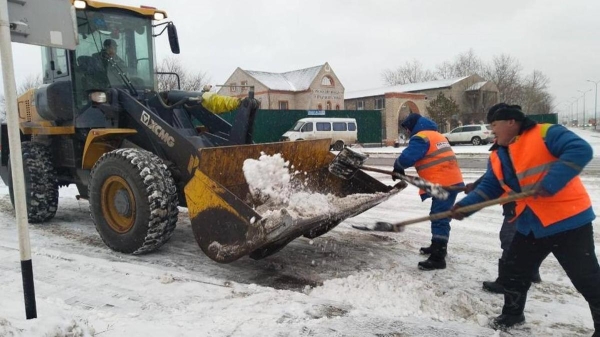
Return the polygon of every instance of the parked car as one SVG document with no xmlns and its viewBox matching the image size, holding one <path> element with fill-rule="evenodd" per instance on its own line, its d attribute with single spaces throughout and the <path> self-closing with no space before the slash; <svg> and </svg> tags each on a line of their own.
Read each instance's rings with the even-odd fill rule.
<svg viewBox="0 0 600 337">
<path fill-rule="evenodd" d="M 481 124 L 477 125 L 464 125 L 456 128 L 447 133 L 443 134 L 451 145 L 462 143 L 470 143 L 474 145 L 484 145 L 489 143 L 493 141 L 494 137 L 491 131 L 491 127 L 487 124 Z"/>
<path fill-rule="evenodd" d="M 322 139 L 327 138 L 331 139 L 331 147 L 333 150 L 340 151 L 347 145 L 353 144 L 357 142 L 357 124 L 355 118 L 305 118 L 298 120 L 293 127 L 282 135 L 281 141 L 290 141 L 314 139 Z"/>
</svg>

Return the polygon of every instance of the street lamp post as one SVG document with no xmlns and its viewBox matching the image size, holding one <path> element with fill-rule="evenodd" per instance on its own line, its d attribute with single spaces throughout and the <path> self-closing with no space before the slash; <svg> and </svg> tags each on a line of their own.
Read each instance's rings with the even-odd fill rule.
<svg viewBox="0 0 600 337">
<path fill-rule="evenodd" d="M 587 81 L 595 84 L 595 100 L 594 119 L 594 129 L 595 131 L 598 124 L 597 117 L 597 97 L 598 91 L 597 93 L 598 84 L 600 81 L 596 81 L 588 80 Z"/>
<path fill-rule="evenodd" d="M 579 97 L 577 97 L 573 96 L 574 102 L 576 105 L 575 109 L 574 118 L 578 121 L 578 125 L 576 126 L 579 126 L 578 109 L 578 103 Z"/>
<path fill-rule="evenodd" d="M 585 123 L 586 125 L 585 116 L 585 94 L 590 91 L 592 90 L 590 89 L 585 91 L 576 90 L 579 92 L 583 94 L 583 129 L 585 129 Z"/>
</svg>

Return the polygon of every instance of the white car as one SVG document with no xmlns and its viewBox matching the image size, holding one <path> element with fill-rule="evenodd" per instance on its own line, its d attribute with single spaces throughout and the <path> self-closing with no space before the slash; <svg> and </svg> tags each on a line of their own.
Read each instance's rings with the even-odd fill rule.
<svg viewBox="0 0 600 337">
<path fill-rule="evenodd" d="M 491 128 L 488 124 L 481 124 L 477 125 L 464 125 L 456 128 L 447 133 L 443 134 L 451 145 L 462 143 L 470 143 L 474 145 L 484 145 L 489 143 L 493 141 L 494 137 L 492 133 Z"/>
</svg>

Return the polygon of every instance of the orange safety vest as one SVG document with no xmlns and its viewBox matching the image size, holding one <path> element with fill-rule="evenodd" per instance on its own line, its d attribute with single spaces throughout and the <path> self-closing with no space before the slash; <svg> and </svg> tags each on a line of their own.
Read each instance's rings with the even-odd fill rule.
<svg viewBox="0 0 600 337">
<path fill-rule="evenodd" d="M 539 124 L 531 129 L 524 132 L 509 145 L 508 150 L 520 187 L 523 192 L 535 189 L 542 180 L 553 163 L 557 162 L 558 158 L 554 157 L 547 148 L 544 141 L 547 130 L 552 124 Z M 540 197 L 532 196 L 516 201 L 516 219 L 524 210 L 528 206 L 540 220 L 543 226 L 546 227 L 580 213 L 591 207 L 591 200 L 580 179 L 578 175 L 552 197 Z M 494 174 L 507 194 L 511 195 L 517 193 L 504 183 L 501 162 L 496 150 L 490 154 L 491 166 Z"/>
<path fill-rule="evenodd" d="M 415 168 L 421 178 L 431 182 L 446 186 L 454 185 L 463 182 L 462 174 L 460 170 L 456 156 L 446 138 L 438 132 L 429 130 L 419 132 L 415 135 L 428 140 L 430 145 L 426 155 L 415 163 Z M 422 194 L 427 193 L 421 189 L 418 193 Z"/>
</svg>

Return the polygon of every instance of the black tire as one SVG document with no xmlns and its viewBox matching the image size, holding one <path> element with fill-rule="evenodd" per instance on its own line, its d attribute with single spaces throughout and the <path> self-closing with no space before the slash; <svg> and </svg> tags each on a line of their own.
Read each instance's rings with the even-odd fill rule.
<svg viewBox="0 0 600 337">
<path fill-rule="evenodd" d="M 171 174 L 162 160 L 149 152 L 137 149 L 119 149 L 103 155 L 92 168 L 89 188 L 90 200 L 90 211 L 97 230 L 105 244 L 110 248 L 119 252 L 131 254 L 140 254 L 149 253 L 156 250 L 169 240 L 176 226 L 178 211 L 178 197 L 176 188 Z"/>
<path fill-rule="evenodd" d="M 339 140 L 335 142 L 332 147 L 332 150 L 337 151 L 339 151 L 343 150 L 344 146 L 344 142 Z"/>
<path fill-rule="evenodd" d="M 482 143 L 482 142 L 481 138 L 476 136 L 477 137 L 473 137 L 471 141 L 472 145 L 477 146 L 477 145 L 481 145 Z"/>
<path fill-rule="evenodd" d="M 29 142 L 21 143 L 24 173 L 24 179 L 28 221 L 31 223 L 39 223 L 47 221 L 53 218 L 56 214 L 58 203 L 58 184 L 56 172 L 52 162 L 52 155 L 48 147 L 42 144 Z M 12 183 L 12 173 L 10 155 L 8 161 L 8 182 L 10 199 L 14 208 L 14 193 Z"/>
</svg>

